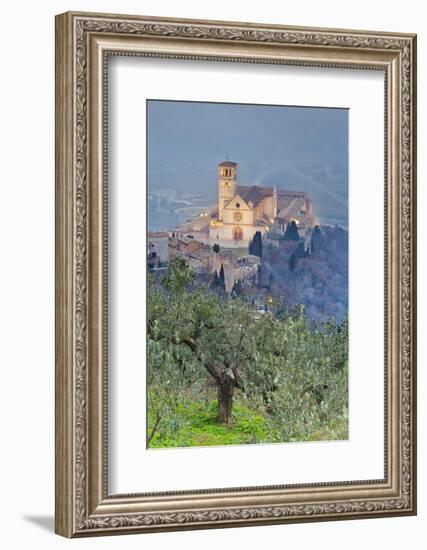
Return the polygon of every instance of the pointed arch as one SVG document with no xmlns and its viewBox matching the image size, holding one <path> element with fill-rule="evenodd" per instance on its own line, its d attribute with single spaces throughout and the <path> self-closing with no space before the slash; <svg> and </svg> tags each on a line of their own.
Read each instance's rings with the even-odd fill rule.
<svg viewBox="0 0 427 550">
<path fill-rule="evenodd" d="M 236 242 L 237 241 L 243 240 L 243 229 L 239 226 L 235 226 L 233 229 L 233 238 Z"/>
</svg>

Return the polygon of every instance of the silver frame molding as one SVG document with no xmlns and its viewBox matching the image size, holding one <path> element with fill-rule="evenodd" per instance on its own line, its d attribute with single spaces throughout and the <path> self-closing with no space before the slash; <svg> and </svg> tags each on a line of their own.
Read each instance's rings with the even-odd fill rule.
<svg viewBox="0 0 427 550">
<path fill-rule="evenodd" d="M 407 515 L 416 514 L 416 73 L 416 35 L 409 34 L 289 27 L 230 22 L 186 20 L 70 12 L 56 16 L 56 511 L 56 533 L 67 537 L 253 525 Z M 294 64 L 304 66 L 383 70 L 385 77 L 385 249 L 385 407 L 385 479 L 290 486 L 241 488 L 109 496 L 107 484 L 106 305 L 106 166 L 107 60 L 109 55 L 132 55 L 246 63 Z"/>
</svg>

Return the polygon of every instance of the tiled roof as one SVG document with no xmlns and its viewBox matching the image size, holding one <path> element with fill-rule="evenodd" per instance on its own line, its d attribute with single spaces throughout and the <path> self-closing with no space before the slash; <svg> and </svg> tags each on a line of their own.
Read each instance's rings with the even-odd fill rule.
<svg viewBox="0 0 427 550">
<path fill-rule="evenodd" d="M 237 193 L 247 202 L 251 201 L 256 205 L 260 203 L 264 198 L 273 195 L 273 187 L 261 187 L 254 185 L 256 186 L 237 186 Z"/>
<path fill-rule="evenodd" d="M 224 161 L 220 163 L 219 162 L 219 166 L 228 166 L 233 167 L 237 166 L 237 163 L 230 161 L 226 160 L 228 161 Z"/>
<path fill-rule="evenodd" d="M 300 212 L 305 209 L 305 196 L 288 196 L 286 197 L 278 197 L 278 202 L 277 211 L 278 209 L 277 217 L 281 219 L 287 219 L 300 218 L 302 214 Z"/>
<path fill-rule="evenodd" d="M 277 193 L 278 198 L 293 197 L 300 197 L 307 198 L 306 192 L 302 191 L 295 191 L 279 189 L 278 188 Z"/>
<path fill-rule="evenodd" d="M 200 248 L 194 251 L 189 256 L 199 260 L 203 260 L 207 258 L 212 256 L 212 253 L 210 247 L 206 246 L 201 246 Z"/>
</svg>

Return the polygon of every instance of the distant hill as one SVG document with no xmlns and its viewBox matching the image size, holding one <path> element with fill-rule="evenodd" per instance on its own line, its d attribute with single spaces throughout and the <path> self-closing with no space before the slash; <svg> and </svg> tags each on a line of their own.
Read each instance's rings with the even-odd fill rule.
<svg viewBox="0 0 427 550">
<path fill-rule="evenodd" d="M 338 221 L 339 225 L 347 226 L 348 220 L 348 201 L 347 173 L 344 167 L 334 164 L 321 166 L 314 163 L 308 166 L 292 166 L 278 163 L 277 166 L 255 162 L 251 162 L 249 158 L 239 166 L 238 183 L 242 185 L 275 186 L 280 189 L 303 191 L 308 194 L 313 203 L 314 213 L 318 219 L 328 218 Z M 217 174 L 212 168 L 212 162 L 201 162 L 177 166 L 173 169 L 163 164 L 156 166 L 156 170 L 149 170 L 149 197 L 154 197 L 149 202 L 148 206 L 149 224 L 152 230 L 170 229 L 186 220 L 185 216 L 174 211 L 180 206 L 171 204 L 168 212 L 174 221 L 179 219 L 178 223 L 173 226 L 163 224 L 167 220 L 162 209 L 158 211 L 156 197 L 166 197 L 173 202 L 187 195 L 198 197 L 203 201 L 205 206 L 209 206 L 217 202 Z"/>
<path fill-rule="evenodd" d="M 179 193 L 175 190 L 171 189 L 166 189 L 148 193 L 148 231 L 154 231 L 171 230 L 197 215 L 208 207 L 212 203 L 208 199 L 199 194 L 187 192 L 185 193 Z"/>
</svg>

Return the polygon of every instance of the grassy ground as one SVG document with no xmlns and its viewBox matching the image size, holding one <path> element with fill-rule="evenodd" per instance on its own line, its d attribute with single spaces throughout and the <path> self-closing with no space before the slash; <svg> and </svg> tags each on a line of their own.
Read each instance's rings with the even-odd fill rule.
<svg viewBox="0 0 427 550">
<path fill-rule="evenodd" d="M 200 446 L 211 446 L 234 445 L 261 443 L 274 443 L 283 442 L 280 433 L 269 424 L 267 418 L 236 400 L 233 406 L 233 423 L 229 425 L 219 424 L 217 420 L 217 401 L 213 400 L 209 402 L 185 400 L 178 407 L 176 413 L 171 421 L 167 423 L 167 429 L 160 429 L 150 442 L 150 448 L 168 448 Z M 339 440 L 347 439 L 347 420 L 340 418 L 330 424 L 322 430 L 318 430 L 310 435 L 306 441 Z"/>
<path fill-rule="evenodd" d="M 176 430 L 170 429 L 167 434 L 161 431 L 154 436 L 150 443 L 150 448 L 164 448 L 177 447 L 233 445 L 279 441 L 279 434 L 270 429 L 264 417 L 241 404 L 236 402 L 233 408 L 233 424 L 229 425 L 219 424 L 216 419 L 217 413 L 217 402 L 213 401 L 208 404 L 204 402 L 185 401 L 179 405 L 176 417 Z"/>
</svg>

